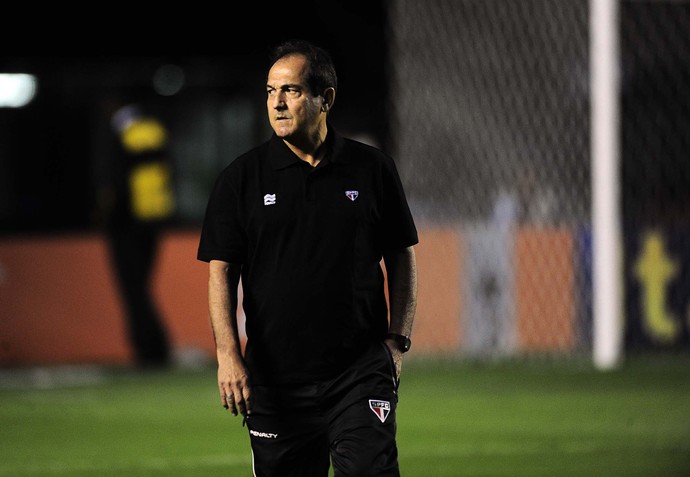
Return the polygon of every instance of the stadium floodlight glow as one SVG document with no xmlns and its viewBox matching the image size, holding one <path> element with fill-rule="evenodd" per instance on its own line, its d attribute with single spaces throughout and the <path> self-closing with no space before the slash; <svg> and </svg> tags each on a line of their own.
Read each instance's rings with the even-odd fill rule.
<svg viewBox="0 0 690 477">
<path fill-rule="evenodd" d="M 168 64 L 160 67 L 155 73 L 153 79 L 153 87 L 158 94 L 165 96 L 172 96 L 180 92 L 185 83 L 185 74 L 183 69 L 176 65 Z"/>
<path fill-rule="evenodd" d="M 37 88 L 37 81 L 36 77 L 30 74 L 20 73 L 0 73 L 0 107 L 20 108 L 30 103 L 35 96 Z"/>
</svg>

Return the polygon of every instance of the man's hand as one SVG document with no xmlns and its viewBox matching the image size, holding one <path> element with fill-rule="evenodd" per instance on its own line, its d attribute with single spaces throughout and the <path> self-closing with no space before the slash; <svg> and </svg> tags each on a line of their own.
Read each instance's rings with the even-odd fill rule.
<svg viewBox="0 0 690 477">
<path fill-rule="evenodd" d="M 229 409 L 234 416 L 251 414 L 251 390 L 249 382 L 249 376 L 242 360 L 233 362 L 229 359 L 219 359 L 218 374 L 218 383 L 221 400 L 221 403 L 225 409 Z"/>
<path fill-rule="evenodd" d="M 395 341 L 391 339 L 387 338 L 384 342 L 390 350 L 394 362 L 396 373 L 396 379 L 400 380 L 403 358 L 403 353 L 399 350 L 397 345 Z"/>
</svg>

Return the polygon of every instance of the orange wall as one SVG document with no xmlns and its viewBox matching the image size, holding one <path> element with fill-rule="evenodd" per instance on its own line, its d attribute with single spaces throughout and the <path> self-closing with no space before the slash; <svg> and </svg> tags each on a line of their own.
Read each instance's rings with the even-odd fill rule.
<svg viewBox="0 0 690 477">
<path fill-rule="evenodd" d="M 99 235 L 82 235 L 42 238 L 23 238 L 0 241 L 0 365 L 94 362 L 117 364 L 129 363 L 132 357 L 125 333 L 123 310 L 111 271 L 105 243 Z M 198 232 L 172 234 L 165 237 L 162 243 L 154 281 L 154 293 L 166 319 L 171 339 L 176 346 L 193 346 L 212 350 L 213 343 L 207 318 L 206 301 L 206 267 L 195 259 Z"/>
<path fill-rule="evenodd" d="M 120 363 L 129 359 L 128 347 L 123 335 L 120 303 L 113 291 L 114 283 L 109 271 L 104 243 L 97 236 L 71 236 L 52 238 L 25 238 L 0 241 L 0 363 L 14 365 L 41 363 L 91 361 Z"/>
<path fill-rule="evenodd" d="M 199 236 L 199 231 L 170 234 L 162 245 L 153 289 L 162 313 L 166 318 L 172 342 L 179 347 L 195 347 L 205 349 L 215 357 L 214 347 L 208 312 L 207 299 L 208 265 L 196 259 Z"/>
<path fill-rule="evenodd" d="M 51 237 L 16 237 L 0 240 L 0 366 L 58 363 L 83 363 L 125 364 L 131 362 L 131 355 L 125 333 L 123 311 L 110 268 L 105 243 L 99 234 Z M 572 344 L 573 298 L 572 242 L 569 233 L 525 230 L 516 237 L 516 281 L 518 285 L 516 301 L 520 347 L 524 349 L 566 348 Z M 462 294 L 464 250 L 461 233 L 454 227 L 420 229 L 420 242 L 416 247 L 419 283 L 417 313 L 413 331 L 413 350 L 416 355 L 459 352 L 462 345 Z M 207 265 L 196 260 L 198 230 L 172 232 L 164 237 L 154 275 L 153 291 L 166 321 L 173 347 L 178 348 L 192 347 L 206 351 L 212 358 L 214 350 L 207 309 Z M 541 273 L 537 267 L 544 267 L 545 259 L 550 270 L 548 274 Z"/>
<path fill-rule="evenodd" d="M 460 234 L 453 228 L 420 230 L 420 242 L 415 248 L 418 273 L 418 297 L 417 311 L 413 327 L 413 348 L 416 353 L 427 354 L 441 352 L 447 353 L 459 351 L 461 343 L 462 275 L 463 248 Z"/>
<path fill-rule="evenodd" d="M 525 350 L 545 351 L 552 350 L 570 350 L 575 344 L 575 316 L 573 250 L 573 236 L 568 230 L 550 230 L 523 228 L 516 236 L 516 268 L 518 332 L 519 348 Z"/>
</svg>

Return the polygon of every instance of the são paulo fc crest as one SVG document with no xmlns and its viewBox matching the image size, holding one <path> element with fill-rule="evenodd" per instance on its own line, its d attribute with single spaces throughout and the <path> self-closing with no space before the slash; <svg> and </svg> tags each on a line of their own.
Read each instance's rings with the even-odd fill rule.
<svg viewBox="0 0 690 477">
<path fill-rule="evenodd" d="M 369 406 L 370 408 L 382 423 L 384 423 L 390 412 L 390 402 L 386 401 L 370 399 L 369 402 Z"/>
<path fill-rule="evenodd" d="M 356 201 L 354 200 L 358 197 L 359 193 L 357 190 L 347 190 L 346 192 L 345 190 L 345 195 L 352 201 Z"/>
</svg>

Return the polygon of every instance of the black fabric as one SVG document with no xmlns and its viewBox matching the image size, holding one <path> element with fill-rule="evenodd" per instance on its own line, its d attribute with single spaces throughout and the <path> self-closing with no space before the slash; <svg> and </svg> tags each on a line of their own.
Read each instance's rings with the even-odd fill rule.
<svg viewBox="0 0 690 477">
<path fill-rule="evenodd" d="M 290 477 L 305 476 L 312 477 L 327 476 L 330 457 L 336 477 L 399 476 L 397 443 L 395 438 L 396 428 L 397 389 L 392 358 L 384 343 L 375 343 L 361 355 L 348 370 L 328 381 L 306 385 L 292 385 L 268 387 L 255 386 L 252 402 L 253 413 L 246 418 L 254 459 L 255 477 L 276 476 Z"/>
<path fill-rule="evenodd" d="M 331 378 L 352 363 L 369 344 L 382 340 L 387 330 L 387 310 L 381 261 L 384 251 L 408 247 L 418 243 L 417 233 L 393 159 L 374 148 L 339 136 L 331 127 L 327 141 L 328 153 L 315 169 L 300 159 L 275 134 L 270 140 L 235 160 L 219 175 L 209 200 L 203 225 L 197 258 L 203 261 L 218 260 L 242 264 L 243 307 L 245 312 L 247 337 L 246 358 L 254 384 L 301 383 Z"/>
</svg>

